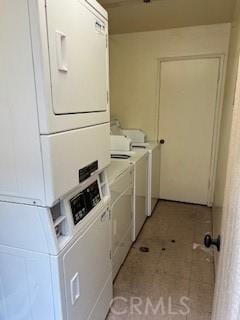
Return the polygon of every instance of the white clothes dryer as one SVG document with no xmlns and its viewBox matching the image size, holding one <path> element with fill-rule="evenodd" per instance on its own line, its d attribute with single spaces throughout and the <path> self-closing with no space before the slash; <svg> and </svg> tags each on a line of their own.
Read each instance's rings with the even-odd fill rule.
<svg viewBox="0 0 240 320">
<path fill-rule="evenodd" d="M 136 150 L 128 152 L 118 152 L 115 154 L 112 153 L 112 159 L 116 159 L 113 161 L 124 161 L 130 164 L 134 164 L 134 176 L 133 207 L 133 228 L 132 237 L 133 241 L 135 241 L 140 231 L 144 224 L 147 217 L 148 209 L 147 195 L 148 179 L 148 161 L 149 153 L 145 150 Z"/>
<path fill-rule="evenodd" d="M 110 187 L 111 199 L 111 204 L 110 208 L 112 220 L 112 257 L 113 279 L 115 278 L 129 251 L 131 247 L 132 243 L 133 221 L 133 187 L 134 169 L 133 165 L 125 161 L 118 161 L 112 160 L 110 165 L 107 169 L 107 173 Z"/>
</svg>

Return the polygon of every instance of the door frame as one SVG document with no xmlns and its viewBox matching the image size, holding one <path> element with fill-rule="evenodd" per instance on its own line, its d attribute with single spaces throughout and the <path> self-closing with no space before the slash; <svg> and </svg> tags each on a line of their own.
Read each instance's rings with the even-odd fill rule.
<svg viewBox="0 0 240 320">
<path fill-rule="evenodd" d="M 240 249 L 239 251 L 240 233 L 239 231 L 240 227 L 240 147 L 239 143 L 240 137 L 240 55 L 238 61 L 238 67 L 236 84 L 234 97 L 231 130 L 228 158 L 226 181 L 224 193 L 223 214 L 221 228 L 221 249 L 219 258 L 219 262 L 217 270 L 217 276 L 215 288 L 212 320 L 238 320 L 240 315 L 240 271 L 239 267 L 240 261 Z"/>
<path fill-rule="evenodd" d="M 209 185 L 207 205 L 212 208 L 214 197 L 215 186 L 217 167 L 217 161 L 219 146 L 220 133 L 222 112 L 223 107 L 224 91 L 225 84 L 226 66 L 226 55 L 221 53 L 217 54 L 211 54 L 179 56 L 169 57 L 165 57 L 158 59 L 158 64 L 157 87 L 157 101 L 156 124 L 155 122 L 156 131 L 155 136 L 157 141 L 161 140 L 159 136 L 160 116 L 161 111 L 160 109 L 161 97 L 160 99 L 161 81 L 161 75 L 162 63 L 170 61 L 192 60 L 205 59 L 219 59 L 219 69 L 218 86 L 217 90 L 215 110 L 214 121 L 214 126 L 212 142 L 211 161 L 209 173 Z"/>
</svg>

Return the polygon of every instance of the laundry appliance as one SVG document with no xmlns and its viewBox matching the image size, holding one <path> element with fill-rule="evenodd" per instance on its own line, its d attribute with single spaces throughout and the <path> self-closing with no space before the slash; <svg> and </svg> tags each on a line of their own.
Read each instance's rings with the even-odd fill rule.
<svg viewBox="0 0 240 320">
<path fill-rule="evenodd" d="M 110 129 L 111 149 L 111 153 L 115 155 L 119 154 L 121 155 L 122 153 L 129 152 L 132 150 L 132 142 L 131 138 L 124 135 L 120 127 L 120 124 L 118 120 L 112 120 L 110 123 Z"/>
<path fill-rule="evenodd" d="M 107 314 L 112 296 L 111 236 L 111 219 L 109 211 L 110 197 L 105 170 L 97 176 L 93 176 L 80 186 L 70 192 L 59 202 L 51 208 L 20 204 L 13 204 L 6 202 L 0 202 L 0 320 L 7 320 L 104 320 Z"/>
<path fill-rule="evenodd" d="M 111 151 L 112 160 L 117 161 L 123 161 L 134 166 L 134 172 L 133 177 L 134 177 L 133 200 L 133 223 L 132 236 L 132 240 L 135 241 L 141 229 L 144 224 L 147 217 L 148 209 L 147 197 L 148 175 L 148 151 L 140 149 L 142 150 L 126 151 Z"/>
<path fill-rule="evenodd" d="M 160 197 L 160 157 L 160 144 L 157 142 L 148 142 L 146 133 L 140 129 L 122 129 L 119 120 L 116 119 L 111 121 L 111 130 L 112 134 L 117 135 L 118 139 L 131 140 L 131 150 L 143 149 L 147 150 L 149 154 L 148 163 L 148 185 L 147 189 L 148 199 L 148 216 L 151 216 L 153 210 L 156 205 L 158 200 Z"/>
<path fill-rule="evenodd" d="M 157 203 L 160 198 L 160 180 L 161 178 L 160 173 L 161 151 L 160 144 L 155 142 L 149 142 L 147 146 L 147 149 L 149 153 L 149 167 L 148 182 L 148 186 L 149 194 L 152 195 L 148 197 L 148 215 L 150 216 L 152 213 Z"/>
<path fill-rule="evenodd" d="M 130 138 L 133 144 L 133 146 L 137 144 L 138 145 L 144 145 L 147 141 L 147 136 L 145 132 L 143 130 L 139 129 L 121 129 L 122 133 L 127 137 Z"/>
<path fill-rule="evenodd" d="M 160 160 L 161 162 L 160 154 L 161 150 L 160 148 L 160 144 L 156 142 L 149 142 L 142 144 L 143 143 L 138 144 L 133 142 L 133 146 L 134 144 L 133 150 L 141 149 L 145 149 L 149 154 L 148 169 L 148 216 L 152 216 L 151 215 L 160 197 Z"/>
<path fill-rule="evenodd" d="M 109 110 L 108 45 L 108 20 L 106 11 L 94 0 L 29 0 L 2 0 L 1 9 L 4 13 L 1 18 L 0 38 L 2 43 L 1 54 L 0 99 L 1 106 L 0 129 L 0 144 L 2 156 L 0 162 L 0 200 L 27 204 L 51 207 L 68 192 L 79 184 L 79 177 L 88 165 L 92 164 L 91 170 L 99 172 L 110 163 Z"/>
<path fill-rule="evenodd" d="M 0 320 L 104 320 L 107 314 L 112 295 L 111 238 L 111 223 L 109 211 L 110 197 L 106 168 L 110 162 L 110 143 L 108 67 L 108 17 L 106 11 L 94 0 L 11 0 L 2 0 L 1 5 L 2 15 L 1 20 L 0 37 L 2 45 L 1 51 L 0 104 L 1 108 L 0 127 L 0 146 L 1 150 L 0 171 Z"/>
<path fill-rule="evenodd" d="M 129 158 L 128 160 L 124 160 L 134 165 L 134 189 L 133 196 L 134 200 L 133 205 L 133 241 L 135 241 L 144 224 L 147 217 L 147 209 L 148 201 L 147 203 L 148 171 L 148 152 L 144 150 L 136 150 Z"/>
<path fill-rule="evenodd" d="M 107 170 L 111 196 L 111 206 L 110 206 L 112 221 L 112 261 L 113 279 L 115 278 L 127 255 L 132 243 L 133 221 L 133 186 L 134 170 L 133 165 L 125 161 L 117 160 L 112 159 L 111 163 Z"/>
<path fill-rule="evenodd" d="M 125 136 L 121 135 L 112 135 L 112 133 L 110 137 L 111 141 L 111 152 L 115 154 L 119 153 L 120 154 L 123 152 L 127 152 L 132 150 L 132 143 L 131 139 Z"/>
</svg>

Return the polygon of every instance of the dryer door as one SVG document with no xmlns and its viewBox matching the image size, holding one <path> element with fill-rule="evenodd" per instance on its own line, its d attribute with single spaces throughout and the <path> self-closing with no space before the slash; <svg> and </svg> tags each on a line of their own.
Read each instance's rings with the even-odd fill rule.
<svg viewBox="0 0 240 320">
<path fill-rule="evenodd" d="M 47 22 L 49 45 L 50 67 L 52 86 L 53 109 L 55 114 L 83 113 L 92 112 L 106 111 L 107 107 L 108 83 L 108 52 L 107 45 L 108 23 L 100 14 L 81 0 L 46 0 Z"/>
<path fill-rule="evenodd" d="M 101 298 L 103 302 L 102 308 L 105 309 L 105 317 L 107 313 L 111 298 L 111 288 L 107 292 L 103 291 L 108 280 L 111 275 L 111 262 L 109 253 L 111 246 L 110 242 L 111 222 L 107 211 L 99 215 L 96 219 L 86 230 L 66 253 L 63 258 L 64 278 L 66 290 L 67 320 L 71 320 L 75 319 L 82 320 L 88 319 L 96 304 L 99 300 L 102 292 L 104 292 L 104 296 Z"/>
</svg>

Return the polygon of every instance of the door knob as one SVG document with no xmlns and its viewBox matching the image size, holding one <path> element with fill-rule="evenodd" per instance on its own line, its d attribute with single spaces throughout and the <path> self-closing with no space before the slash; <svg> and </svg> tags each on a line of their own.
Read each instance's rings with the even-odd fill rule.
<svg viewBox="0 0 240 320">
<path fill-rule="evenodd" d="M 218 251 L 220 251 L 221 240 L 220 235 L 216 238 L 214 240 L 210 234 L 206 234 L 204 239 L 204 243 L 205 247 L 209 248 L 213 245 L 216 246 Z"/>
<path fill-rule="evenodd" d="M 162 138 L 160 141 L 160 144 L 164 144 L 165 142 L 164 138 L 163 140 Z"/>
</svg>

